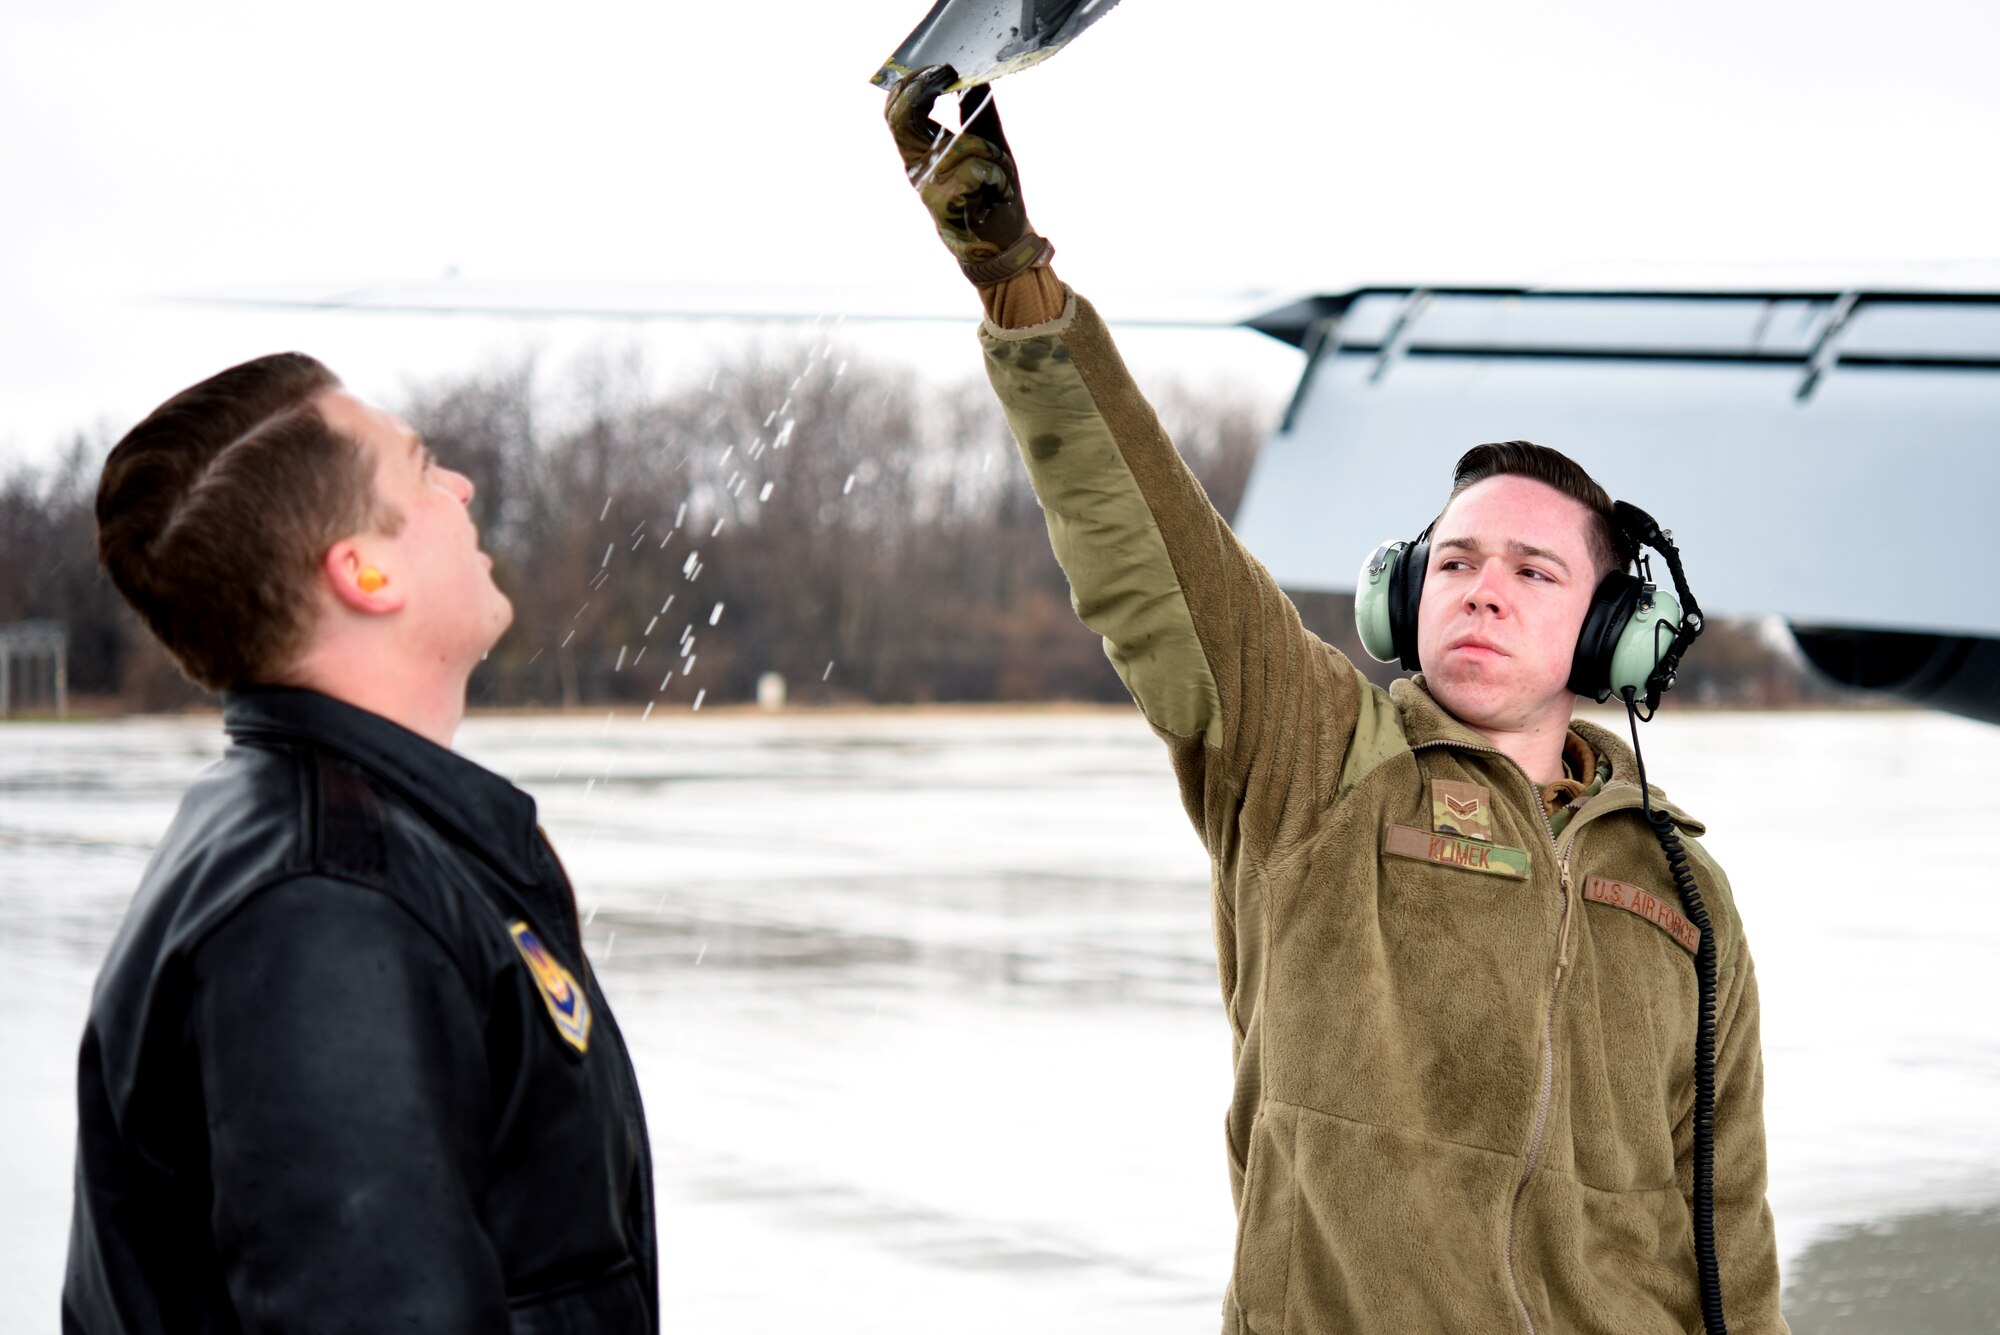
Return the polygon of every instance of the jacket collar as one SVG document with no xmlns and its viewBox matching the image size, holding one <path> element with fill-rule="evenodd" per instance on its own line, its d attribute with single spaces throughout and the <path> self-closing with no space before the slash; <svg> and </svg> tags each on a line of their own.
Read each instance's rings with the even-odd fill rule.
<svg viewBox="0 0 2000 1335">
<path fill-rule="evenodd" d="M 386 718 L 314 691 L 289 687 L 257 686 L 230 692 L 225 700 L 224 727 L 234 741 L 259 739 L 301 742 L 338 753 L 357 763 L 520 884 L 533 884 L 539 879 L 533 852 L 538 836 L 535 799 L 504 778 Z"/>
<path fill-rule="evenodd" d="M 1401 715 L 1406 739 L 1413 748 L 1427 743 L 1460 745 L 1490 751 L 1495 749 L 1492 744 L 1448 712 L 1429 692 L 1421 674 L 1393 682 L 1389 692 Z M 1585 812 L 1624 806 L 1641 807 L 1637 764 L 1629 744 L 1607 729 L 1586 721 L 1573 719 L 1569 727 L 1601 757 L 1610 759 L 1612 772 L 1602 791 L 1585 805 Z M 1659 786 L 1650 786 L 1651 805 L 1673 816 L 1678 826 L 1697 836 L 1705 830 L 1705 824 L 1670 801 Z"/>
</svg>

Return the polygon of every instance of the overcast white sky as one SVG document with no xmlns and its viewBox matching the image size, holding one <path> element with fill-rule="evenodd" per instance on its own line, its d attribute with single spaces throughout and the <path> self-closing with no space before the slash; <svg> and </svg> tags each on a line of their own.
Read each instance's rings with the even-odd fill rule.
<svg viewBox="0 0 2000 1335">
<path fill-rule="evenodd" d="M 771 285 L 856 279 L 907 295 L 914 308 L 973 307 L 900 176 L 867 75 L 924 13 L 924 0 L 478 4 L 356 0 L 336 6 L 219 0 L 7 0 L 0 17 L 0 164 L 9 196 L 0 227 L 0 461 L 45 455 L 66 431 L 99 423 L 119 430 L 172 390 L 241 358 L 292 345 L 322 355 L 360 392 L 393 401 L 405 384 L 509 352 L 631 339 L 629 326 L 198 310 L 149 299 L 246 283 L 324 280 L 330 289 L 458 271 L 468 279 L 745 280 Z M 1372 4 L 1127 0 L 1054 61 L 1000 85 L 1034 220 L 1059 243 L 1064 277 L 1099 295 L 1168 286 L 1336 290 L 1359 281 L 1558 280 L 1593 262 L 1925 261 L 1997 255 L 2000 8 L 1985 0 L 1699 0 L 1670 7 L 1541 0 Z M 1142 365 L 1225 366 L 1281 394 L 1293 355 L 1251 334 L 1133 336 Z M 969 332 L 853 326 L 848 343 L 937 366 L 975 365 Z M 728 328 L 684 325 L 643 334 L 663 375 L 699 361 Z"/>
</svg>

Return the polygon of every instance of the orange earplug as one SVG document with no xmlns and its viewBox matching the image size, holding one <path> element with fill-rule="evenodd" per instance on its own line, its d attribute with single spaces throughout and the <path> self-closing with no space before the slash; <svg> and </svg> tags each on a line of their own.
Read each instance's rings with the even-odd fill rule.
<svg viewBox="0 0 2000 1335">
<path fill-rule="evenodd" d="M 376 568 L 371 566 L 362 568 L 357 577 L 357 584 L 364 593 L 373 594 L 388 584 L 388 577 Z"/>
</svg>

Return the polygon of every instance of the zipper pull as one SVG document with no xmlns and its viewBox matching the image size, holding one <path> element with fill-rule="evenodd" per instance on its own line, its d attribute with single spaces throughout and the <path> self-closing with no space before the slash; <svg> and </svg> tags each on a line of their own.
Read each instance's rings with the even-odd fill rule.
<svg viewBox="0 0 2000 1335">
<path fill-rule="evenodd" d="M 1559 934 L 1557 970 L 1558 986 L 1569 966 L 1570 956 L 1572 916 L 1574 911 L 1571 874 L 1568 853 L 1560 854 L 1558 864 L 1562 894 L 1561 920 Z"/>
</svg>

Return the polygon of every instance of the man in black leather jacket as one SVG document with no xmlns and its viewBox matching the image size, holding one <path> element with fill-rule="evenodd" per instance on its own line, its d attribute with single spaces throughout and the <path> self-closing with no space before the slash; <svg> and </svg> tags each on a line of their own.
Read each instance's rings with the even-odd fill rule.
<svg viewBox="0 0 2000 1335">
<path fill-rule="evenodd" d="M 99 491 L 100 554 L 114 581 L 194 679 L 227 693 L 228 753 L 193 785 L 152 861 L 101 973 L 80 1054 L 76 1199 L 63 1308 L 64 1331 L 657 1331 L 657 1264 L 647 1137 L 635 1074 L 583 950 L 573 894 L 524 792 L 449 750 L 471 668 L 512 619 L 467 513 L 471 483 L 437 464 L 406 425 L 348 395 L 319 363 L 288 353 L 229 370 L 168 400 L 113 449 Z"/>
</svg>

